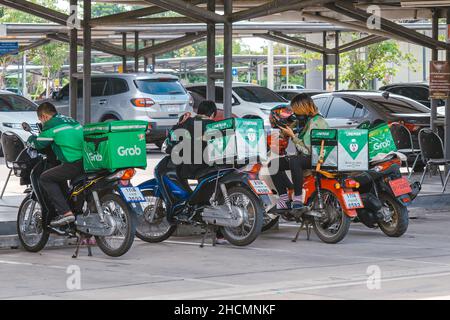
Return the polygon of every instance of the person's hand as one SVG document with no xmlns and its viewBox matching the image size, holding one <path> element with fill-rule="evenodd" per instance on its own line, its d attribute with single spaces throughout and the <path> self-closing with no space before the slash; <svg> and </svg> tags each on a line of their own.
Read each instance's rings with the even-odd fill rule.
<svg viewBox="0 0 450 320">
<path fill-rule="evenodd" d="M 291 138 L 294 138 L 295 137 L 295 133 L 294 133 L 293 129 L 287 126 L 285 127 L 279 127 L 283 134 Z"/>
</svg>

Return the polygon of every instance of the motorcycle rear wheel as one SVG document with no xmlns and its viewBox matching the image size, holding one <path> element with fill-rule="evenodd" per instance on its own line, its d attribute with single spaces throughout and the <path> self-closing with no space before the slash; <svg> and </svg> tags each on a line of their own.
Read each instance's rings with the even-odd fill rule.
<svg viewBox="0 0 450 320">
<path fill-rule="evenodd" d="M 390 195 L 382 192 L 379 196 L 381 203 L 382 201 L 383 206 L 382 210 L 389 210 L 392 215 L 392 222 L 378 222 L 378 224 L 383 233 L 390 237 L 400 237 L 407 231 L 409 223 L 409 214 L 407 208 L 398 203 L 397 200 Z"/>
<path fill-rule="evenodd" d="M 325 217 L 314 217 L 312 220 L 314 230 L 318 237 L 324 242 L 330 244 L 335 244 L 343 240 L 349 231 L 351 220 L 345 213 L 341 207 L 337 197 L 331 192 L 327 190 L 322 190 L 322 196 L 324 207 Z M 317 203 L 317 195 L 315 200 Z"/>
<path fill-rule="evenodd" d="M 176 225 L 171 225 L 167 220 L 167 212 L 164 206 L 164 202 L 160 197 L 155 197 L 153 191 L 147 190 L 141 191 L 149 204 L 145 210 L 143 216 L 138 216 L 138 222 L 136 228 L 136 236 L 143 241 L 151 243 L 158 243 L 166 240 L 176 231 L 177 227 Z M 150 217 L 153 213 L 153 217 L 150 222 Z"/>
<path fill-rule="evenodd" d="M 117 224 L 117 228 L 116 233 L 111 236 L 96 236 L 96 241 L 99 248 L 107 255 L 113 257 L 118 257 L 123 255 L 128 252 L 132 245 L 134 240 L 136 229 L 135 222 L 135 218 L 124 201 L 119 195 L 112 193 L 103 196 L 100 201 L 102 207 L 105 215 L 109 215 L 114 219 Z M 113 247 L 112 243 L 116 243 L 117 241 L 118 245 Z"/>
<path fill-rule="evenodd" d="M 232 244 L 238 246 L 246 246 L 254 242 L 261 232 L 265 211 L 260 201 L 254 193 L 247 188 L 240 186 L 233 186 L 228 191 L 228 195 L 232 205 L 241 207 L 245 210 L 246 216 L 242 225 L 236 228 L 226 227 L 221 227 L 221 231 L 225 238 L 227 240 Z M 247 202 L 245 207 L 244 208 L 245 202 Z"/>
<path fill-rule="evenodd" d="M 48 241 L 50 233 L 45 226 L 42 225 L 42 221 L 43 219 L 40 204 L 32 199 L 31 195 L 28 195 L 22 202 L 19 208 L 17 220 L 17 233 L 21 244 L 24 249 L 30 252 L 38 252 L 42 250 L 46 245 Z M 34 237 L 34 241 L 30 242 L 28 238 L 32 235 L 27 233 L 30 229 L 30 224 L 25 230 L 24 219 L 26 218 L 27 212 L 30 207 L 34 202 L 35 207 L 32 213 L 31 212 L 32 217 L 28 216 L 28 219 L 32 219 L 30 223 L 33 223 L 33 227 L 35 232 Z"/>
</svg>

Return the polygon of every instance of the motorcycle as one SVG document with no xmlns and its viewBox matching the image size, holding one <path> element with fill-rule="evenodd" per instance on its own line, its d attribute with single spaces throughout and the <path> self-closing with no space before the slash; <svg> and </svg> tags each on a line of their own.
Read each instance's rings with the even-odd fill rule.
<svg viewBox="0 0 450 320">
<path fill-rule="evenodd" d="M 393 153 L 380 160 L 372 161 L 370 165 L 370 171 L 354 174 L 353 179 L 358 182 L 362 200 L 364 204 L 364 208 L 357 209 L 358 217 L 353 221 L 360 222 L 370 228 L 380 228 L 388 237 L 400 237 L 407 231 L 409 220 L 408 206 L 416 197 L 420 191 L 421 187 L 419 182 L 410 184 L 407 178 L 403 177 L 400 171 L 401 165 L 401 160 L 397 154 Z"/>
<path fill-rule="evenodd" d="M 144 241 L 153 243 L 164 241 L 174 233 L 178 225 L 183 224 L 200 226 L 205 230 L 200 247 L 204 246 L 205 239 L 208 233 L 212 234 L 212 244 L 215 245 L 216 233 L 219 229 L 227 240 L 232 244 L 238 246 L 245 246 L 251 244 L 260 234 L 263 221 L 264 210 L 262 196 L 265 191 L 258 187 L 259 181 L 250 180 L 246 173 L 234 167 L 209 167 L 198 173 L 199 179 L 198 184 L 194 190 L 184 181 L 179 180 L 176 167 L 170 160 L 170 156 L 165 156 L 155 168 L 155 178 L 143 183 L 138 186 L 146 199 L 144 214 L 139 220 L 136 231 L 136 236 Z"/>
<path fill-rule="evenodd" d="M 302 210 L 290 210 L 282 213 L 275 211 L 276 196 L 271 195 L 271 207 L 266 212 L 265 219 L 265 223 L 262 230 L 267 230 L 277 223 L 280 216 L 285 220 L 300 223 L 300 226 L 295 237 L 292 241 L 296 242 L 301 231 L 306 228 L 308 241 L 310 238 L 311 228 L 313 228 L 315 233 L 323 242 L 332 244 L 337 243 L 343 240 L 347 234 L 352 220 L 357 216 L 357 209 L 364 206 L 358 191 L 355 190 L 356 182 L 348 173 L 330 172 L 321 169 L 321 160 L 323 163 L 323 157 L 324 149 L 322 144 L 319 162 L 314 170 L 305 172 L 303 188 L 303 201 L 306 207 Z M 269 161 L 264 164 L 256 165 L 251 171 L 257 173 L 259 178 L 270 187 L 268 189 L 274 189 L 268 167 Z"/>
<path fill-rule="evenodd" d="M 141 208 L 134 203 L 136 191 L 129 182 L 135 173 L 135 168 L 121 169 L 113 172 L 103 171 L 85 174 L 71 181 L 68 193 L 68 203 L 76 217 L 75 222 L 61 227 L 50 227 L 50 222 L 56 215 L 53 205 L 39 183 L 39 177 L 45 171 L 55 165 L 56 158 L 50 147 L 40 152 L 28 145 L 19 155 L 13 166 L 14 174 L 21 178 L 20 185 L 27 185 L 26 196 L 19 208 L 17 220 L 17 230 L 20 242 L 27 251 L 38 252 L 45 247 L 51 233 L 71 238 L 77 238 L 77 245 L 73 258 L 77 258 L 81 243 L 86 241 L 90 243 L 89 239 L 94 236 L 98 247 L 107 255 L 113 257 L 121 256 L 129 250 L 134 240 L 135 234 L 135 215 Z M 23 130 L 31 132 L 30 124 L 22 123 Z M 89 257 L 92 255 L 91 248 L 88 244 Z"/>
</svg>

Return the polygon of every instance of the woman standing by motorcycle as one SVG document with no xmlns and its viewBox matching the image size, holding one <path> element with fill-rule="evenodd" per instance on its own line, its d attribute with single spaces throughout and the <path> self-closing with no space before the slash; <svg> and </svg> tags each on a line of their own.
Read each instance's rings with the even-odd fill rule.
<svg viewBox="0 0 450 320">
<path fill-rule="evenodd" d="M 270 172 L 272 180 L 279 195 L 279 199 L 276 205 L 276 211 L 281 212 L 292 209 L 297 210 L 303 210 L 304 206 L 302 198 L 303 175 L 304 169 L 311 169 L 311 140 L 310 136 L 313 129 L 325 129 L 329 128 L 328 124 L 320 114 L 312 99 L 307 95 L 303 93 L 295 96 L 291 102 L 291 107 L 295 115 L 295 122 L 288 112 L 277 109 L 272 110 L 270 117 L 272 125 L 280 129 L 283 137 L 289 139 L 295 145 L 296 153 L 292 155 L 286 155 L 277 159 L 278 167 L 273 160 L 270 165 Z M 288 189 L 292 186 L 286 174 L 286 170 L 291 170 L 294 193 L 291 203 L 288 194 Z"/>
</svg>

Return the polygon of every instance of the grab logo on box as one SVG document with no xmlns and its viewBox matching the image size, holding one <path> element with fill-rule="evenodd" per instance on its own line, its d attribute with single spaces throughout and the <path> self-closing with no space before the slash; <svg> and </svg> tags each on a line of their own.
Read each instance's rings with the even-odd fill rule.
<svg viewBox="0 0 450 320">
<path fill-rule="evenodd" d="M 103 159 L 102 155 L 98 153 L 89 153 L 88 156 L 90 160 L 90 161 L 94 161 L 101 162 Z"/>
<path fill-rule="evenodd" d="M 128 148 L 126 148 L 122 146 L 117 149 L 117 151 L 118 155 L 122 157 L 129 156 L 135 156 L 135 155 L 139 156 L 141 153 L 141 149 L 134 145 L 134 147 Z"/>
</svg>

